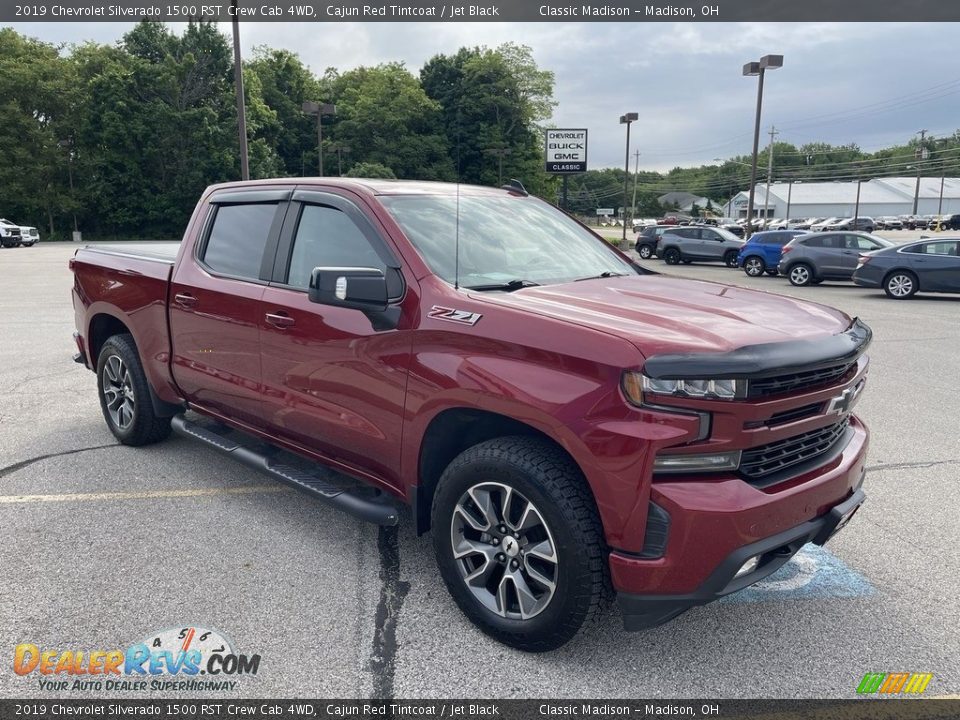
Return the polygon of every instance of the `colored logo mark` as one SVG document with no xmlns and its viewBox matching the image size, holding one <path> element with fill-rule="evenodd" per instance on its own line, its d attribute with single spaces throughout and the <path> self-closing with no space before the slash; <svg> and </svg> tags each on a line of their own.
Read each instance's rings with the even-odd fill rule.
<svg viewBox="0 0 960 720">
<path fill-rule="evenodd" d="M 855 691 L 859 694 L 919 694 L 923 693 L 934 676 L 929 673 L 912 673 L 902 672 L 900 673 L 866 673 Z"/>
</svg>

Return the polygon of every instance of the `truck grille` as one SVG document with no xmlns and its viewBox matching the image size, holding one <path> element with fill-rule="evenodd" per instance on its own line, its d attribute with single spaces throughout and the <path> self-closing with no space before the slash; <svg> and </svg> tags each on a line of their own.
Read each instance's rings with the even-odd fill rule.
<svg viewBox="0 0 960 720">
<path fill-rule="evenodd" d="M 843 435 L 849 424 L 849 417 L 832 425 L 779 441 L 743 451 L 741 458 L 740 472 L 750 480 L 758 480 L 768 475 L 816 457 L 828 451 Z"/>
<path fill-rule="evenodd" d="M 768 378 L 762 378 L 749 381 L 748 397 L 760 397 L 795 391 L 833 383 L 844 377 L 855 363 L 851 362 L 820 369 L 781 375 Z"/>
</svg>

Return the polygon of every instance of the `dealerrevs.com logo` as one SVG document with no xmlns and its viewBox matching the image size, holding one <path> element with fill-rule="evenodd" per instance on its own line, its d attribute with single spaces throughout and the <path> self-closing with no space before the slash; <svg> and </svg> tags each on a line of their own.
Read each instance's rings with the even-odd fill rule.
<svg viewBox="0 0 960 720">
<path fill-rule="evenodd" d="M 74 649 L 44 648 L 32 643 L 20 643 L 14 649 L 13 668 L 16 675 L 36 677 L 41 691 L 162 691 L 231 691 L 237 689 L 239 676 L 255 676 L 259 669 L 261 655 L 237 653 L 228 639 L 219 631 L 198 627 L 170 628 L 151 635 L 125 649 Z"/>
</svg>

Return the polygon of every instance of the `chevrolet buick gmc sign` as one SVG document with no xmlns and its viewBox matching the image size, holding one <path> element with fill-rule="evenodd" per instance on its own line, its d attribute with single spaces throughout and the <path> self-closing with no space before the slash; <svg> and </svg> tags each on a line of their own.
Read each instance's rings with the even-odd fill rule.
<svg viewBox="0 0 960 720">
<path fill-rule="evenodd" d="M 547 129 L 545 141 L 546 151 L 546 172 L 555 174 L 578 173 L 587 172 L 587 129 Z"/>
</svg>

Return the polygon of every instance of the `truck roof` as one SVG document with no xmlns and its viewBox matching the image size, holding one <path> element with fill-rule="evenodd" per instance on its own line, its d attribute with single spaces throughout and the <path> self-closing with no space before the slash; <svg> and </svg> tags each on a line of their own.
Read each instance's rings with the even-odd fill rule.
<svg viewBox="0 0 960 720">
<path fill-rule="evenodd" d="M 330 177 L 289 177 L 261 180 L 230 182 L 211 186 L 208 190 L 232 189 L 270 185 L 286 185 L 328 187 L 339 187 L 372 195 L 455 195 L 458 191 L 458 183 L 427 181 Z M 494 187 L 465 184 L 459 184 L 459 193 L 465 195 L 505 195 L 512 193 L 508 190 Z"/>
</svg>

